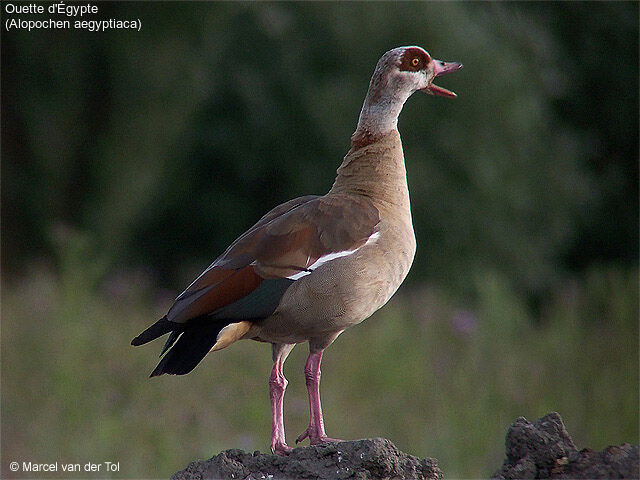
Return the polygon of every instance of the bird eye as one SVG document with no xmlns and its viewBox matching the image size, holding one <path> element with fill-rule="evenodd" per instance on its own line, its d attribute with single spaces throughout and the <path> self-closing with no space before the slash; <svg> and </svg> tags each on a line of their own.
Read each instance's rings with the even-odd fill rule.
<svg viewBox="0 0 640 480">
<path fill-rule="evenodd" d="M 420 61 L 419 60 L 417 57 L 414 57 L 411 62 L 411 64 L 413 67 L 417 67 Z"/>
</svg>

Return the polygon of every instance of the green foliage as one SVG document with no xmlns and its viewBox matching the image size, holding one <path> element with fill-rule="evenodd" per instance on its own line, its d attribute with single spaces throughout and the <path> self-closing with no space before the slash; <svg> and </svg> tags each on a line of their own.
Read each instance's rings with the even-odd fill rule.
<svg viewBox="0 0 640 480">
<path fill-rule="evenodd" d="M 505 427 L 519 415 L 534 419 L 550 411 L 560 411 L 578 446 L 597 448 L 625 442 L 638 443 L 638 375 L 637 272 L 595 267 L 583 278 L 567 282 L 553 296 L 542 318 L 532 318 L 522 300 L 498 274 L 477 276 L 479 303 L 464 309 L 440 290 L 416 289 L 397 298 L 367 322 L 344 333 L 327 352 L 323 365 L 322 395 L 329 434 L 341 438 L 386 437 L 411 454 L 437 457 L 448 478 L 485 478 L 502 462 Z M 164 478 L 196 458 L 206 458 L 228 447 L 268 450 L 269 416 L 267 380 L 270 368 L 270 350 L 266 345 L 243 341 L 209 357 L 190 376 L 147 378 L 161 344 L 139 348 L 127 347 L 130 339 L 155 316 L 163 315 L 170 298 L 153 296 L 146 276 L 138 271 L 108 279 L 95 295 L 75 287 L 84 261 L 59 277 L 44 269 L 33 269 L 19 282 L 4 286 L 2 307 L 3 329 L 2 412 L 3 458 L 48 461 L 121 461 L 121 478 Z M 302 345 L 293 352 L 284 369 L 290 381 L 285 404 L 288 436 L 291 443 L 308 421 L 303 369 L 306 350 Z"/>
<path fill-rule="evenodd" d="M 396 45 L 412 43 L 426 46 L 435 57 L 464 62 L 465 69 L 442 81 L 461 95 L 454 101 L 417 96 L 408 102 L 401 120 L 419 247 L 411 281 L 425 278 L 470 294 L 469 278 L 486 269 L 498 271 L 528 295 L 545 293 L 563 273 L 566 262 L 581 269 L 594 258 L 637 259 L 637 206 L 638 96 L 637 37 L 637 3 L 559 7 L 552 4 L 388 3 L 167 3 L 104 4 L 105 14 L 143 19 L 142 33 L 3 33 L 3 127 L 3 199 L 3 261 L 14 271 L 25 258 L 53 253 L 50 230 L 62 222 L 86 233 L 112 265 L 153 265 L 165 285 L 178 289 L 240 233 L 274 205 L 295 196 L 326 191 L 347 148 L 372 69 L 381 53 Z M 615 68 L 605 53 L 614 46 Z"/>
</svg>

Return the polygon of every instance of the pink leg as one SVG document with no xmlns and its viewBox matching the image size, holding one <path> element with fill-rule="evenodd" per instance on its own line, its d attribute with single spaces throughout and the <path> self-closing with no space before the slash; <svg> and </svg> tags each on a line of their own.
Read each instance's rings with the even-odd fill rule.
<svg viewBox="0 0 640 480">
<path fill-rule="evenodd" d="M 320 367 L 323 351 L 310 353 L 305 366 L 305 376 L 309 399 L 310 413 L 310 423 L 308 428 L 296 439 L 296 444 L 308 437 L 311 445 L 329 442 L 336 442 L 341 440 L 330 438 L 326 436 L 321 405 L 319 387 L 321 374 Z"/>
<path fill-rule="evenodd" d="M 272 426 L 271 433 L 271 449 L 273 453 L 282 455 L 290 453 L 292 449 L 286 443 L 284 426 L 283 405 L 284 395 L 288 382 L 284 376 L 282 369 L 285 360 L 294 345 L 290 345 L 274 344 L 272 348 L 273 352 L 274 363 L 269 380 L 271 409 Z"/>
</svg>

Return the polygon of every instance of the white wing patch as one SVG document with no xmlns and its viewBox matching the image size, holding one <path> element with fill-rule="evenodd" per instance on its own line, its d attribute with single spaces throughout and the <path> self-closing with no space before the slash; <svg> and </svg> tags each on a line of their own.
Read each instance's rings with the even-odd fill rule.
<svg viewBox="0 0 640 480">
<path fill-rule="evenodd" d="M 366 243 L 357 249 L 329 253 L 331 254 L 324 255 L 319 258 L 311 265 L 307 269 L 287 277 L 288 279 L 297 280 L 311 273 L 320 266 L 335 259 L 350 255 L 356 252 L 365 246 L 372 244 L 379 238 L 381 232 L 376 231 L 368 238 Z"/>
</svg>

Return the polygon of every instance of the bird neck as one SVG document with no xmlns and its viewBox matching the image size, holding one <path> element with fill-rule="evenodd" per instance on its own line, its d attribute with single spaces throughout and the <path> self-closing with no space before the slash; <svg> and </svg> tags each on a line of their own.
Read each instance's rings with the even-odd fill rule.
<svg viewBox="0 0 640 480">
<path fill-rule="evenodd" d="M 397 130 L 397 121 L 404 104 L 412 92 L 407 91 L 406 88 L 399 88 L 398 84 L 393 84 L 387 77 L 376 71 L 371 80 L 360 114 L 356 130 L 351 138 L 351 148 L 361 148 L 376 141 L 386 135 Z"/>
<path fill-rule="evenodd" d="M 360 195 L 370 198 L 374 203 L 402 208 L 409 209 L 409 197 L 403 152 L 399 132 L 395 128 L 363 147 L 352 146 L 337 171 L 337 176 L 331 189 L 330 193 L 342 193 Z"/>
</svg>

